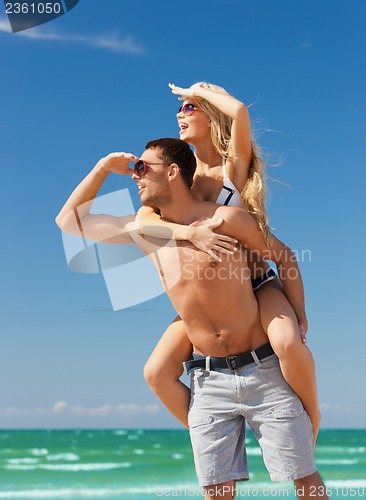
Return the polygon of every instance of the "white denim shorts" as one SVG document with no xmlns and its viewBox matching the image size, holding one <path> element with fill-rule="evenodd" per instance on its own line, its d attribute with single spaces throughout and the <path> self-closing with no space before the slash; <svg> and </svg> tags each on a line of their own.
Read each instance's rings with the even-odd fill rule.
<svg viewBox="0 0 366 500">
<path fill-rule="evenodd" d="M 264 461 L 272 481 L 282 481 L 300 479 L 316 472 L 312 439 L 312 427 L 308 416 L 299 398 L 283 378 L 276 355 L 272 355 L 262 360 L 248 365 L 236 371 L 225 369 L 214 371 L 196 370 L 191 373 L 191 399 L 189 413 L 190 433 L 197 475 L 201 486 L 210 486 L 234 480 L 245 480 L 249 478 L 245 444 L 245 421 L 249 425 L 261 448 Z"/>
</svg>

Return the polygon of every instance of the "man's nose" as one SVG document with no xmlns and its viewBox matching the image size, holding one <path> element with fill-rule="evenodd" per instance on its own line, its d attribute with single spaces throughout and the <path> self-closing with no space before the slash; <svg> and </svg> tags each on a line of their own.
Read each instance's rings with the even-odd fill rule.
<svg viewBox="0 0 366 500">
<path fill-rule="evenodd" d="M 137 171 L 133 171 L 132 175 L 132 179 L 136 181 L 139 180 L 140 177 L 139 176 L 136 172 Z"/>
</svg>

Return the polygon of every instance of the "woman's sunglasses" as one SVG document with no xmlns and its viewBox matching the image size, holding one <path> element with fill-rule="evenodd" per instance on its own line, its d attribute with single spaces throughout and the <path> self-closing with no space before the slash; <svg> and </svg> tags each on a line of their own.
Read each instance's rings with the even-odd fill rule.
<svg viewBox="0 0 366 500">
<path fill-rule="evenodd" d="M 181 113 L 182 113 L 186 116 L 191 116 L 196 110 L 201 111 L 201 110 L 194 105 L 189 103 L 186 104 L 182 105 L 181 105 L 178 110 L 178 114 Z"/>
<path fill-rule="evenodd" d="M 153 163 L 149 162 L 149 165 L 144 161 L 142 160 L 138 160 L 134 165 L 134 172 L 140 177 L 144 175 L 145 175 L 146 171 L 149 166 L 150 165 L 164 165 L 166 164 L 161 162 L 157 163 Z"/>
</svg>

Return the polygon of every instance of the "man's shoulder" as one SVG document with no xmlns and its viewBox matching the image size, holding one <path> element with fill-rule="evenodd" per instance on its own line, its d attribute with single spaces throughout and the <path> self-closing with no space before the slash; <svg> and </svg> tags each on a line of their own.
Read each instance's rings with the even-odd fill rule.
<svg viewBox="0 0 366 500">
<path fill-rule="evenodd" d="M 246 212 L 242 209 L 238 207 L 231 206 L 217 205 L 216 211 L 216 215 L 226 219 L 228 218 L 230 219 L 242 216 L 246 214 Z"/>
<path fill-rule="evenodd" d="M 233 216 L 245 212 L 242 208 L 237 207 L 233 206 L 228 206 L 215 203 L 217 202 L 205 201 L 201 201 L 201 207 L 206 209 L 206 211 L 209 211 L 213 213 L 222 215 L 225 214 Z"/>
<path fill-rule="evenodd" d="M 215 212 L 215 219 L 222 219 L 226 224 L 227 230 L 231 231 L 234 228 L 242 230 L 249 230 L 252 226 L 253 222 L 256 225 L 255 221 L 251 215 L 247 211 L 237 207 L 223 206 L 219 206 Z"/>
</svg>

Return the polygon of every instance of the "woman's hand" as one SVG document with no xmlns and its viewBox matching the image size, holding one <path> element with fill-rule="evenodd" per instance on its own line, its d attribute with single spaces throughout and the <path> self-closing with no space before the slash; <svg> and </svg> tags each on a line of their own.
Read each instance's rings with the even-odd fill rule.
<svg viewBox="0 0 366 500">
<path fill-rule="evenodd" d="M 199 249 L 205 252 L 220 263 L 222 260 L 218 253 L 228 254 L 232 254 L 237 250 L 236 243 L 237 245 L 237 240 L 228 236 L 217 233 L 213 231 L 223 223 L 223 218 L 218 221 L 198 226 L 190 226 L 190 231 L 189 240 Z"/>
<path fill-rule="evenodd" d="M 195 84 L 188 88 L 185 88 L 179 87 L 171 83 L 168 84 L 168 85 L 172 91 L 172 93 L 176 95 L 180 95 L 182 97 L 178 97 L 179 100 L 185 100 L 189 98 L 197 99 L 201 98 L 196 94 L 197 90 L 201 88 L 199 84 Z"/>
<path fill-rule="evenodd" d="M 308 329 L 307 324 L 298 324 L 299 328 L 301 340 L 304 345 L 306 344 L 306 339 L 307 327 Z"/>
<path fill-rule="evenodd" d="M 128 167 L 131 162 L 135 162 L 140 159 L 134 155 L 130 153 L 120 152 L 115 152 L 107 155 L 107 156 L 100 159 L 97 164 L 99 171 L 110 172 L 122 175 L 132 175 L 133 170 Z"/>
</svg>

